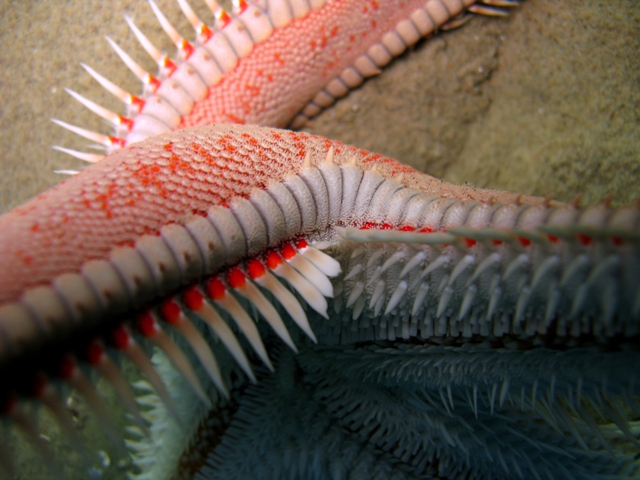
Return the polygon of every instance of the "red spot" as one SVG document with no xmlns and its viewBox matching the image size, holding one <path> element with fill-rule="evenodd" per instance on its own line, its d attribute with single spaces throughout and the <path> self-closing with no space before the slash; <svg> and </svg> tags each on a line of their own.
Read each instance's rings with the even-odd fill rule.
<svg viewBox="0 0 640 480">
<path fill-rule="evenodd" d="M 236 9 L 237 9 L 239 14 L 243 13 L 248 7 L 248 5 L 246 1 L 244 0 L 238 0 L 236 3 Z"/>
<path fill-rule="evenodd" d="M 466 244 L 467 247 L 470 248 L 476 245 L 477 243 L 478 242 L 474 239 L 468 238 L 464 238 L 464 240 Z"/>
<path fill-rule="evenodd" d="M 241 288 L 245 287 L 246 283 L 246 278 L 244 274 L 238 267 L 234 267 L 228 272 L 227 277 L 227 281 L 230 287 L 235 289 L 237 288 Z"/>
<path fill-rule="evenodd" d="M 32 379 L 29 386 L 29 392 L 32 396 L 41 397 L 43 396 L 47 388 L 48 382 L 45 376 L 41 373 L 36 373 Z"/>
<path fill-rule="evenodd" d="M 92 341 L 91 341 L 85 350 L 84 355 L 87 362 L 92 365 L 96 365 L 102 362 L 104 358 L 105 352 L 104 346 L 97 339 Z M 67 370 L 71 367 L 75 368 L 75 364 L 67 362 Z M 62 375 L 63 378 L 69 378 L 73 372 L 69 371 L 69 376 Z M 67 361 L 66 357 L 63 361 Z"/>
<path fill-rule="evenodd" d="M 139 112 L 143 109 L 145 105 L 145 101 L 139 97 L 138 97 L 134 95 L 130 95 L 129 98 L 129 103 L 133 108 Z"/>
<path fill-rule="evenodd" d="M 193 209 L 192 212 L 191 210 L 192 215 L 201 217 L 206 218 L 208 215 L 209 214 L 205 211 Z"/>
<path fill-rule="evenodd" d="M 559 240 L 557 236 L 550 234 L 547 235 L 548 240 L 552 243 L 558 243 Z"/>
<path fill-rule="evenodd" d="M 218 277 L 214 277 L 207 282 L 207 292 L 210 297 L 215 300 L 219 300 L 223 299 L 226 295 L 226 287 Z"/>
<path fill-rule="evenodd" d="M 239 117 L 228 112 L 227 117 L 230 121 L 227 123 L 239 124 L 243 124 L 245 123 L 245 119 Z"/>
<path fill-rule="evenodd" d="M 308 244 L 304 238 L 301 238 L 297 240 L 296 245 L 296 247 L 299 251 L 308 247 Z"/>
<path fill-rule="evenodd" d="M 0 395 L 0 414 L 7 415 L 11 413 L 17 406 L 18 400 L 18 396 L 13 392 L 8 392 Z"/>
<path fill-rule="evenodd" d="M 68 380 L 74 376 L 78 367 L 78 365 L 71 355 L 66 355 L 60 360 L 60 364 L 58 366 L 58 376 L 64 380 Z M 91 362 L 93 366 L 99 362 Z"/>
<path fill-rule="evenodd" d="M 282 255 L 283 256 L 285 260 L 289 260 L 295 256 L 296 255 L 296 251 L 295 250 L 291 244 L 286 244 L 282 247 L 281 251 Z"/>
<path fill-rule="evenodd" d="M 519 236 L 518 239 L 520 243 L 523 247 L 527 247 L 531 245 L 531 240 L 521 236 Z"/>
<path fill-rule="evenodd" d="M 34 260 L 32 256 L 27 254 L 24 251 L 20 250 L 16 252 L 16 256 L 19 258 L 22 263 L 26 265 L 30 265 L 32 264 Z"/>
<path fill-rule="evenodd" d="M 173 150 L 173 144 L 170 142 L 166 144 L 163 147 L 164 150 L 171 151 Z"/>
<path fill-rule="evenodd" d="M 577 234 L 578 239 L 582 245 L 587 246 L 591 244 L 592 242 L 592 237 L 589 236 L 584 234 L 579 233 L 578 236 Z"/>
<path fill-rule="evenodd" d="M 194 286 L 189 288 L 184 292 L 183 296 L 183 300 L 186 307 L 193 311 L 196 311 L 202 308 L 204 302 L 204 298 L 202 294 L 197 287 Z"/>
<path fill-rule="evenodd" d="M 143 336 L 148 338 L 153 336 L 157 334 L 159 330 L 157 325 L 153 317 L 149 311 L 141 314 L 137 321 L 137 326 L 138 330 Z"/>
<path fill-rule="evenodd" d="M 159 308 L 163 320 L 170 324 L 175 325 L 179 323 L 180 318 L 181 314 L 181 310 L 178 304 L 172 299 L 162 302 Z"/>
<path fill-rule="evenodd" d="M 424 227 L 418 231 L 420 232 L 418 233 L 432 233 L 435 231 L 432 228 L 428 227 Z"/>
<path fill-rule="evenodd" d="M 398 229 L 399 231 L 408 232 L 413 232 L 415 231 L 415 227 L 408 225 L 404 225 L 406 226 L 403 226 Z"/>
<path fill-rule="evenodd" d="M 267 254 L 266 260 L 266 264 L 269 269 L 274 270 L 281 264 L 282 264 L 283 260 L 282 259 L 276 252 L 272 251 Z"/>
<path fill-rule="evenodd" d="M 116 137 L 112 136 L 109 136 L 108 138 L 111 144 L 111 145 L 115 145 L 121 148 L 122 148 L 126 146 L 126 140 L 123 138 Z"/>
<path fill-rule="evenodd" d="M 123 323 L 111 332 L 110 340 L 115 349 L 124 350 L 129 348 L 132 339 L 125 325 Z"/>
<path fill-rule="evenodd" d="M 624 242 L 621 237 L 616 236 L 612 236 L 614 237 L 611 237 L 611 241 L 614 246 L 621 246 L 625 243 Z"/>
<path fill-rule="evenodd" d="M 259 144 L 258 140 L 254 138 L 254 137 L 247 133 L 243 133 L 242 136 L 250 145 L 254 146 L 258 146 Z"/>
<path fill-rule="evenodd" d="M 504 243 L 500 240 L 493 240 L 492 243 L 494 246 L 499 246 L 503 244 Z"/>
<path fill-rule="evenodd" d="M 258 260 L 255 259 L 248 262 L 247 271 L 251 279 L 256 279 L 262 277 L 266 272 L 264 265 Z"/>
<path fill-rule="evenodd" d="M 153 93 L 154 93 L 159 89 L 162 84 L 159 79 L 151 75 L 148 75 L 145 83 L 146 83 L 150 86 Z"/>
<path fill-rule="evenodd" d="M 334 26 L 330 33 L 330 36 L 335 37 L 337 35 L 338 31 L 338 27 L 336 26 Z"/>
<path fill-rule="evenodd" d="M 203 44 L 207 42 L 213 35 L 213 32 L 204 24 L 202 24 L 199 29 L 199 35 L 203 37 L 202 42 Z"/>
<path fill-rule="evenodd" d="M 167 74 L 170 78 L 171 77 L 173 73 L 177 70 L 177 68 L 176 64 L 167 57 L 164 57 L 163 62 L 163 68 L 167 70 Z"/>
</svg>

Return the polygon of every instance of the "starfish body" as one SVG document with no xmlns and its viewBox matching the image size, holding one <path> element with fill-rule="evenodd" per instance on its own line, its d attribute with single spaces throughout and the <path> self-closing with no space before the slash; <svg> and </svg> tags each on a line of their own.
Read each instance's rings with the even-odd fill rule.
<svg viewBox="0 0 640 480">
<path fill-rule="evenodd" d="M 584 209 L 445 184 L 384 157 L 309 135 L 250 127 L 218 126 L 186 130 L 153 138 L 115 154 L 1 219 L 31 231 L 48 227 L 40 221 L 49 207 L 65 218 L 65 229 L 81 239 L 83 226 L 98 223 L 100 236 L 108 238 L 124 230 L 118 212 L 137 211 L 136 227 L 150 232 L 102 257 L 82 258 L 76 273 L 57 273 L 48 285 L 28 289 L 0 310 L 5 345 L 3 376 L 14 392 L 26 393 L 20 382 L 45 370 L 49 379 L 83 389 L 78 362 L 88 364 L 108 378 L 107 356 L 94 359 L 90 352 L 107 348 L 119 350 L 139 368 L 164 404 L 154 405 L 155 417 L 190 418 L 185 427 L 193 435 L 210 415 L 219 423 L 227 410 L 235 412 L 208 456 L 205 478 L 287 475 L 326 477 L 334 470 L 371 477 L 387 475 L 491 478 L 510 475 L 597 478 L 592 469 L 623 476 L 636 470 L 627 444 L 635 439 L 624 413 L 635 406 L 633 374 L 640 359 L 632 345 L 638 329 L 639 250 L 636 236 L 640 212 L 635 206 L 615 210 L 605 205 Z M 261 432 L 258 423 L 281 411 L 295 412 L 299 442 Z M 174 401 L 159 375 L 167 366 L 153 366 L 142 348 L 147 342 L 160 348 L 180 373 L 162 373 L 181 385 Z M 171 454 L 143 441 L 137 448 L 141 466 L 153 456 L 180 461 L 173 433 L 164 432 L 155 442 L 170 446 Z M 114 184 L 127 194 L 111 199 L 107 213 L 102 202 L 72 201 L 79 190 L 88 195 L 112 190 Z M 40 246 L 33 254 L 71 271 L 55 243 Z M 185 177 L 199 178 L 198 196 L 178 191 Z M 298 400 L 308 395 L 323 420 L 319 426 Z M 8 418 L 20 418 L 21 405 L 5 401 Z M 333 435 L 346 446 L 343 454 L 333 459 Z M 174 326 L 183 339 L 176 344 L 166 335 Z M 207 332 L 198 333 L 207 324 L 220 344 L 211 344 Z M 111 378 L 122 399 L 131 394 Z M 195 401 L 204 403 L 199 413 L 191 413 Z M 22 282 L 19 269 L 11 274 L 16 284 Z M 415 404 L 416 411 L 408 420 L 405 410 Z M 267 399 L 284 387 L 275 404 Z M 175 197 L 191 203 L 175 208 Z M 129 405 L 140 424 L 144 415 Z M 36 344 L 44 353 L 32 360 Z M 322 387 L 317 393 L 309 390 L 317 381 Z M 30 395 L 52 393 L 44 387 Z M 568 467 L 566 457 L 581 459 Z M 91 407 L 101 412 L 99 399 Z M 159 422 L 165 430 L 171 419 Z"/>
<path fill-rule="evenodd" d="M 71 91 L 73 97 L 117 127 L 115 136 L 105 136 L 57 121 L 61 125 L 102 145 L 109 152 L 153 135 L 191 126 L 221 123 L 256 124 L 300 128 L 311 118 L 369 77 L 375 75 L 394 58 L 468 9 L 495 15 L 506 15 L 504 11 L 474 4 L 473 0 L 351 1 L 263 1 L 239 3 L 231 15 L 212 5 L 217 21 L 213 27 L 205 26 L 188 5 L 182 4 L 183 11 L 198 33 L 198 42 L 193 45 L 181 37 L 156 6 L 152 7 L 161 25 L 178 48 L 178 59 L 173 60 L 162 54 L 128 18 L 129 25 L 144 48 L 160 66 L 157 77 L 147 72 L 114 42 L 109 40 L 120 57 L 145 86 L 141 95 L 133 95 L 123 90 L 87 66 L 86 70 L 106 89 L 128 105 L 128 116 L 120 116 Z M 64 150 L 85 160 L 96 161 L 99 156 Z M 353 21 L 360 17 L 365 21 Z"/>
<path fill-rule="evenodd" d="M 378 155 L 318 137 L 254 127 L 216 126 L 166 134 L 129 146 L 0 219 L 3 276 L 0 291 L 2 406 L 5 423 L 29 437 L 45 458 L 50 454 L 28 414 L 30 404 L 45 405 L 74 439 L 74 426 L 61 402 L 69 386 L 80 392 L 112 438 L 121 438 L 90 379 L 97 375 L 107 380 L 135 423 L 130 443 L 141 477 L 255 478 L 627 478 L 636 474 L 637 387 L 633 377 L 640 361 L 635 346 L 640 309 L 638 227 L 640 212 L 636 206 L 614 209 L 606 203 L 583 209 L 536 198 L 449 185 Z M 142 130 L 152 116 L 143 110 L 122 123 L 138 137 L 118 136 L 106 147 L 122 146 L 155 132 Z M 138 404 L 115 361 L 126 357 L 146 378 Z M 194 105 L 179 121 L 185 127 L 191 114 L 210 120 L 209 107 Z M 143 103 L 182 103 L 155 90 Z M 225 28 L 262 3 L 241 7 Z M 295 110 L 287 106 L 277 122 L 287 123 Z M 299 11 L 301 23 L 322 10 Z M 0 449 L 4 466 L 11 465 L 7 447 Z M 428 2 L 432 9 L 447 9 L 449 2 Z M 235 71 L 218 83 L 224 87 Z M 348 2 L 330 2 L 336 9 Z"/>
</svg>

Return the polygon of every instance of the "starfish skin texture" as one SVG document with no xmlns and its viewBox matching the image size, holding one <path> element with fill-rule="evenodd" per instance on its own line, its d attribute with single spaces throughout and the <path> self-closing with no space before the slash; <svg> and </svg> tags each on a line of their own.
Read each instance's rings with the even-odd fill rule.
<svg viewBox="0 0 640 480">
<path fill-rule="evenodd" d="M 349 355 L 349 353 L 344 351 L 341 349 L 337 352 L 329 348 L 325 352 L 323 349 L 319 349 L 317 353 L 302 352 L 298 360 L 293 360 L 290 354 L 286 351 L 278 351 L 278 347 L 274 347 L 274 359 L 275 364 L 277 361 L 278 371 L 282 370 L 281 369 L 280 365 L 284 365 L 288 367 L 281 367 L 286 372 L 290 372 L 299 368 L 302 373 L 303 371 L 303 376 L 308 376 L 303 383 L 303 385 L 309 385 L 322 384 L 318 373 L 315 373 L 319 370 L 330 371 L 340 363 L 338 362 L 334 364 L 333 362 L 342 355 Z M 391 476 L 396 475 L 400 476 L 405 475 L 413 475 L 410 471 L 405 468 L 406 466 L 399 465 L 397 459 L 382 459 L 378 458 L 385 452 L 388 453 L 388 445 L 381 447 L 378 444 L 374 451 L 368 452 L 364 451 L 351 454 L 346 454 L 342 452 L 345 456 L 344 464 L 347 465 L 351 462 L 357 462 L 358 465 L 363 465 L 364 469 L 362 472 L 367 472 L 366 468 L 372 468 L 381 475 L 386 471 L 385 475 Z M 478 385 L 470 383 L 468 386 L 463 386 L 458 390 L 454 389 L 454 391 L 448 393 L 450 401 L 450 406 L 453 411 L 454 407 L 459 410 L 467 410 L 467 414 L 471 417 L 475 415 L 476 419 L 488 413 L 486 411 L 482 412 L 482 407 L 479 412 L 477 405 L 477 398 L 475 401 L 475 407 L 473 409 L 474 401 L 466 403 L 465 395 L 475 398 L 477 397 Z M 420 398 L 422 407 L 425 412 L 428 412 L 430 408 L 433 408 L 433 405 L 428 405 L 433 399 L 428 398 L 427 393 L 423 390 L 424 386 L 422 385 L 412 385 L 411 381 L 408 380 L 399 387 L 397 385 L 391 386 L 395 380 L 392 379 L 390 383 L 384 383 L 390 381 L 387 379 L 382 379 L 377 381 L 378 385 L 386 385 L 385 389 L 388 388 L 399 388 L 404 389 L 404 394 L 400 397 L 413 398 Z M 353 412 L 348 408 L 350 402 L 363 403 L 360 396 L 359 400 L 343 399 L 337 400 L 337 404 L 333 403 L 329 408 L 331 415 L 340 418 L 345 418 Z M 341 465 L 335 465 L 325 470 L 319 467 L 315 470 L 316 467 L 300 467 L 299 474 L 300 477 L 307 478 L 311 477 L 314 471 L 319 472 L 325 472 L 319 474 L 320 478 L 324 478 L 328 475 L 327 471 L 332 470 L 333 474 L 337 476 L 341 475 L 340 471 Z M 455 475 L 466 471 L 467 466 L 460 466 L 460 471 L 458 471 L 447 463 L 446 456 L 443 456 L 442 465 L 436 468 L 432 465 L 429 466 L 426 471 L 435 472 L 440 472 L 441 475 Z M 251 391 L 247 393 L 246 405 L 251 405 L 252 399 L 255 399 L 252 404 L 257 407 L 261 407 L 265 402 L 262 398 L 269 398 L 267 392 L 262 392 L 258 386 L 257 388 L 250 387 Z M 349 420 L 355 424 L 351 432 L 356 438 L 363 437 L 370 437 L 372 433 L 370 430 L 360 428 L 358 425 L 359 421 L 357 420 Z M 322 398 L 329 398 L 338 394 L 335 393 L 336 385 L 340 385 L 340 380 L 336 377 L 336 381 L 330 383 L 334 387 L 327 386 L 328 390 L 324 389 L 323 393 L 319 394 Z M 359 379 L 356 373 L 359 370 L 355 369 L 352 379 L 352 383 L 359 382 L 359 389 L 373 388 L 368 383 L 366 375 L 364 379 Z M 365 345 L 366 354 L 374 356 L 379 353 L 384 356 L 384 352 L 381 353 L 380 349 L 385 345 L 375 344 L 373 345 Z M 314 461 L 322 463 L 325 460 L 320 460 L 316 457 L 313 461 L 311 459 L 303 456 L 298 459 L 299 464 L 318 465 Z M 264 382 L 262 381 L 263 373 L 260 372 L 261 381 L 259 385 L 267 387 L 271 381 L 277 383 L 279 377 L 268 377 L 268 373 L 264 378 Z M 501 392 L 496 393 L 494 390 L 494 395 L 496 398 L 500 397 L 500 408 L 508 395 L 507 393 L 502 394 L 502 390 L 509 389 L 502 383 L 500 387 Z M 517 473 L 518 469 L 517 465 L 512 467 L 510 466 L 502 466 L 496 471 L 504 474 L 512 470 Z M 606 471 L 607 466 L 605 465 L 607 462 L 599 458 L 589 470 L 596 470 L 599 465 Z M 292 405 L 291 407 L 292 411 L 300 412 L 300 416 L 304 419 L 305 415 L 304 408 L 311 408 L 307 406 L 303 407 L 302 405 L 298 406 Z M 494 417 L 493 406 L 493 401 L 492 399 L 491 408 L 491 412 L 488 416 L 491 422 L 499 423 L 499 415 L 496 413 Z M 615 433 L 616 427 L 611 427 L 613 428 L 611 432 L 606 432 L 607 440 L 611 436 L 612 440 L 610 440 L 612 444 L 615 444 L 617 438 Z M 239 449 L 233 452 L 227 452 L 224 458 L 232 459 L 233 455 L 242 456 L 240 447 Z M 356 362 L 360 360 L 364 361 L 361 372 L 366 370 L 366 357 L 361 359 L 358 356 L 362 351 L 354 353 Z M 556 419 L 564 418 L 562 412 L 553 412 L 549 414 L 553 419 L 552 424 Z M 284 374 L 284 378 L 280 379 L 285 383 L 279 386 L 285 385 L 291 387 L 292 383 L 291 379 L 287 379 L 287 374 Z M 590 435 L 583 432 L 582 431 L 583 426 L 578 426 L 578 430 L 582 432 L 575 436 L 575 441 L 579 443 L 580 435 Z M 478 477 L 482 479 L 481 475 L 488 476 L 489 479 L 495 474 L 487 473 L 488 470 L 484 470 L 483 473 L 477 473 Z M 428 416 L 430 422 L 436 422 L 437 414 L 434 412 Z M 304 397 L 305 391 L 294 390 L 296 398 L 300 397 Z M 344 438 L 344 432 L 336 438 L 335 442 L 347 442 Z M 450 440 L 450 444 L 456 445 L 461 441 L 454 438 Z M 398 243 L 402 244 L 404 241 L 402 237 L 393 237 Z M 551 391 L 551 397 L 553 397 L 554 387 L 547 386 L 547 392 Z M 275 465 L 271 471 L 279 471 L 278 468 L 285 468 L 281 465 Z M 326 341 L 324 345 L 330 348 L 331 342 L 326 339 L 327 337 L 318 337 L 321 338 L 325 338 Z M 633 394 L 633 390 L 626 391 L 623 387 L 621 392 L 626 395 L 630 393 Z M 489 387 L 492 387 L 495 391 L 497 383 L 488 382 Z M 532 441 L 532 445 L 538 449 L 542 443 L 536 443 L 536 441 Z M 217 465 L 214 467 L 220 469 L 229 468 L 229 466 L 221 465 Z M 241 470 L 238 470 L 236 465 L 236 475 L 242 478 Z M 322 331 L 322 327 L 317 328 L 314 322 L 318 322 L 312 319 L 312 323 L 314 324 L 314 329 Z M 386 441 L 382 441 L 382 445 L 391 443 L 395 443 L 395 441 L 390 440 Z M 496 198 L 490 199 L 493 201 L 499 200 L 497 194 L 489 194 Z M 575 457 L 580 455 L 572 450 L 570 456 Z M 330 455 L 330 449 L 326 448 L 321 450 L 325 450 L 325 455 Z M 267 415 L 264 415 L 263 418 L 269 418 L 269 414 L 272 410 L 266 410 Z M 450 427 L 440 427 L 445 432 L 453 427 L 449 426 Z M 590 394 L 585 392 L 589 389 L 587 388 L 581 393 L 588 397 Z M 525 464 L 519 467 L 526 469 L 532 466 Z M 394 417 L 401 417 L 401 412 L 395 412 Z M 255 475 L 260 476 L 261 473 L 268 477 L 269 473 L 260 472 Z M 588 417 L 581 414 L 576 415 L 581 419 L 586 418 Z M 324 428 L 320 426 L 312 425 L 311 429 Z M 349 303 L 349 297 L 344 293 L 345 300 Z M 318 455 L 315 453 L 311 453 L 305 452 L 304 455 Z M 585 352 L 586 358 L 590 358 L 590 352 Z M 341 408 L 349 410 L 342 413 L 339 412 Z M 605 412 L 603 415 L 606 419 L 610 412 Z M 443 405 L 442 403 L 438 405 L 438 409 L 442 410 Z M 615 417 L 617 412 L 614 410 L 611 416 Z M 413 452 L 416 448 L 412 447 L 407 449 Z M 346 269 L 347 263 L 340 262 L 344 265 L 343 269 Z M 535 393 L 530 401 L 535 402 Z M 484 196 L 485 201 L 490 200 L 488 196 Z M 520 202 L 527 203 L 528 199 L 524 199 Z M 519 401 L 525 402 L 524 395 Z M 227 450 L 231 447 L 223 446 L 222 451 L 226 448 Z M 375 467 L 364 467 L 366 465 L 375 465 Z M 298 366 L 292 368 L 292 362 Z M 507 400 L 515 403 L 511 397 Z M 243 412 L 243 408 L 241 405 L 239 412 Z M 464 418 L 466 414 L 462 414 L 459 418 Z M 396 425 L 395 428 L 401 430 L 402 428 Z M 411 373 L 405 373 L 405 375 L 410 377 Z M 491 388 L 489 388 L 487 394 L 490 395 Z M 510 432 L 511 430 L 505 428 L 505 432 Z M 468 443 L 466 441 L 459 444 L 464 445 Z M 318 365 L 324 365 L 324 368 L 319 368 Z M 278 399 L 274 399 L 281 402 L 286 400 Z M 595 472 L 584 473 L 585 475 L 595 473 Z M 531 387 L 531 382 L 527 383 L 528 387 Z M 447 423 L 443 420 L 439 420 L 443 424 Z M 392 377 L 397 374 L 393 373 L 389 375 Z M 341 401 L 345 404 L 341 407 L 340 407 Z M 465 423 L 468 424 L 470 420 L 468 418 Z M 475 467 L 479 469 L 478 472 L 483 470 L 479 467 Z M 345 447 L 345 451 L 349 452 L 349 449 Z M 585 383 L 589 383 L 590 380 L 585 380 Z M 337 371 L 338 378 L 341 373 Z M 308 416 L 309 409 L 305 412 Z M 314 162 L 318 162 L 318 160 L 314 158 Z M 537 200 L 538 204 L 543 200 Z M 198 211 L 199 207 L 193 207 Z M 316 374 L 316 380 L 312 380 Z M 240 433 L 248 433 L 241 430 Z M 399 172 L 393 171 L 394 175 Z M 631 225 L 634 226 L 633 222 L 627 225 Z M 353 286 L 351 292 L 355 291 Z M 409 346 L 405 346 L 405 348 L 412 348 Z M 152 230 L 153 230 L 153 227 L 147 227 Z M 383 450 L 382 454 L 378 449 Z M 482 196 L 481 194 L 478 198 L 479 200 Z M 96 255 L 88 254 L 92 257 Z M 544 387 L 541 387 L 541 391 L 543 391 Z M 582 408 L 579 404 L 577 408 Z M 305 468 L 310 468 L 309 472 Z M 441 347 L 446 349 L 448 346 Z M 447 409 L 446 404 L 443 408 Z M 587 438 L 586 442 L 591 441 Z M 571 233 L 575 235 L 576 231 Z M 564 395 L 564 393 L 558 395 L 560 396 Z M 253 469 L 258 467 L 249 467 Z M 370 308 L 375 307 L 373 304 Z M 398 440 L 401 445 L 402 441 Z M 394 450 L 398 451 L 399 447 Z M 336 147 L 337 151 L 340 147 Z M 383 254 L 382 258 L 386 258 Z M 407 369 L 406 365 L 403 369 Z M 575 407 L 572 403 L 571 407 Z M 285 408 L 279 410 L 287 410 Z M 322 413 L 326 414 L 326 410 Z M 314 438 L 312 434 L 310 438 Z M 602 377 L 597 380 L 602 380 Z M 522 409 L 523 412 L 527 410 Z M 368 476 L 366 473 L 362 474 Z M 7 291 L 8 287 L 4 290 Z M 376 255 L 374 253 L 370 255 Z M 371 297 L 370 300 L 375 297 Z M 566 428 L 570 428 L 565 425 Z M 399 455 L 402 457 L 405 455 Z M 565 387 L 563 386 L 560 390 Z M 447 243 L 443 241 L 442 243 Z M 489 408 L 487 403 L 487 408 Z M 233 451 L 233 446 L 231 448 Z M 406 446 L 402 448 L 407 448 Z M 502 462 L 503 460 L 498 460 Z"/>
</svg>

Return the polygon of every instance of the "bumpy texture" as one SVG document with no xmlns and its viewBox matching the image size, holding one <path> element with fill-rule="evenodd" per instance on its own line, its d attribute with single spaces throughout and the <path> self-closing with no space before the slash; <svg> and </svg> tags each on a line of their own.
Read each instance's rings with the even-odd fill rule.
<svg viewBox="0 0 640 480">
<path fill-rule="evenodd" d="M 0 217 L 0 254 L 5 273 L 0 280 L 0 303 L 15 300 L 25 288 L 46 282 L 62 273 L 77 271 L 85 260 L 105 258 L 113 247 L 131 242 L 143 233 L 156 232 L 163 226 L 191 213 L 202 212 L 214 205 L 223 205 L 235 196 L 246 197 L 255 188 L 264 188 L 269 181 L 278 181 L 299 170 L 307 153 L 323 158 L 330 145 L 339 153 L 344 151 L 364 164 L 376 164 L 384 176 L 391 177 L 403 173 L 406 184 L 437 194 L 464 198 L 514 200 L 516 195 L 454 186 L 422 174 L 391 159 L 308 134 L 282 131 L 277 132 L 257 127 L 236 127 L 220 125 L 213 130 L 204 127 L 174 134 L 169 141 L 165 136 L 156 137 L 118 152 L 20 207 Z M 532 198 L 524 199 L 538 204 L 543 200 Z M 249 166 L 244 163 L 250 158 L 254 160 Z"/>
<path fill-rule="evenodd" d="M 237 67 L 226 75 L 221 83 L 210 89 L 210 94 L 205 101 L 199 103 L 190 114 L 183 118 L 180 128 L 204 124 L 225 123 L 244 123 L 285 127 L 292 119 L 326 83 L 348 66 L 371 45 L 379 41 L 380 36 L 391 29 L 395 24 L 421 5 L 424 1 L 385 1 L 360 0 L 328 2 L 321 10 L 311 11 L 306 17 L 294 20 L 286 29 L 276 29 L 268 41 L 255 47 L 250 56 L 240 62 Z M 368 21 L 358 22 L 353 19 L 366 17 Z"/>
</svg>

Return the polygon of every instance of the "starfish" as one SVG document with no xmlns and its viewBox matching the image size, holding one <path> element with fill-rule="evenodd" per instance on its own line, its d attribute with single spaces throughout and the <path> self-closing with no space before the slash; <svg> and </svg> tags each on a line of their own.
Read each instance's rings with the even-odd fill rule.
<svg viewBox="0 0 640 480">
<path fill-rule="evenodd" d="M 10 242 L 4 252 L 12 282 L 3 284 L 2 293 L 10 303 L 29 287 L 55 277 L 56 268 L 69 272 L 81 267 L 89 284 L 109 292 L 98 311 L 87 297 L 78 297 L 78 277 L 63 277 L 2 310 L 7 344 L 26 360 L 17 340 L 43 338 L 15 324 L 34 314 L 56 324 L 61 318 L 50 303 L 52 291 L 81 318 L 121 316 L 125 307 L 134 324 L 100 326 L 99 342 L 82 343 L 73 332 L 73 349 L 100 348 L 104 342 L 124 352 L 145 373 L 155 393 L 142 413 L 135 405 L 128 405 L 142 432 L 146 429 L 143 417 L 194 416 L 214 445 L 200 475 L 322 478 L 354 472 L 367 478 L 428 476 L 486 478 L 513 476 L 582 477 L 633 474 L 634 433 L 628 410 L 635 410 L 634 385 L 629 376 L 638 362 L 633 347 L 637 317 L 637 207 L 612 210 L 607 203 L 587 209 L 553 204 L 549 201 L 447 185 L 384 158 L 315 137 L 242 127 L 219 127 L 156 138 L 117 153 L 60 188 L 3 218 Z M 12 253 L 24 246 L 19 229 L 29 227 L 29 241 L 45 246 L 59 221 L 73 237 L 81 233 L 69 192 L 82 191 L 74 203 L 98 202 L 88 210 L 107 217 L 119 234 L 102 231 L 107 247 L 98 242 L 68 261 L 80 264 L 47 267 L 39 257 L 36 270 L 12 266 Z M 181 191 L 174 175 L 166 173 L 163 155 L 184 162 L 185 173 L 201 162 L 206 183 L 218 166 L 231 183 L 202 191 L 202 198 L 188 195 L 178 211 L 166 199 Z M 123 200 L 136 209 L 136 200 L 114 195 L 104 178 L 125 179 L 130 165 L 141 162 L 124 197 L 143 185 L 141 211 L 151 202 L 161 207 L 120 238 Z M 161 441 L 134 443 L 140 465 L 155 462 L 160 470 L 181 454 L 169 441 L 176 433 L 162 433 Z M 171 373 L 159 355 L 152 367 L 129 328 L 161 347 L 182 373 Z M 184 361 L 161 322 L 172 323 L 198 357 Z M 221 344 L 199 349 L 201 335 L 192 327 L 195 320 L 208 320 Z M 102 258 L 110 245 L 136 241 L 109 256 L 109 264 L 85 263 L 87 258 Z M 65 380 L 80 386 L 77 366 L 64 355 Z M 29 433 L 28 422 L 18 404 L 7 411 Z M 214 404 L 209 417 L 191 413 L 197 401 Z M 153 424 L 151 438 L 175 426 L 168 420 Z M 142 258 L 152 267 L 146 281 L 133 264 Z M 115 266 L 124 288 L 103 283 Z M 162 382 L 179 387 L 180 396 L 173 400 L 163 389 Z M 245 176 L 256 155 L 264 173 Z M 45 387 L 37 392 L 55 408 L 55 396 Z M 270 325 L 255 324 L 246 315 L 254 310 Z M 49 219 L 43 211 L 60 213 L 68 209 L 69 217 Z M 105 357 L 99 355 L 94 366 L 106 374 Z M 57 338 L 53 359 L 66 349 Z M 58 249 L 53 263 L 67 262 Z M 594 367 L 586 373 L 576 367 L 585 363 Z M 159 290 L 144 293 L 155 279 Z M 239 325 L 234 335 L 224 320 Z M 185 262 L 170 259 L 178 250 Z M 132 295 L 133 303 L 113 297 Z M 185 210 L 199 214 L 183 220 Z M 251 231 L 262 223 L 263 234 Z M 118 397 L 128 399 L 122 385 Z M 156 233 L 138 238 L 142 230 Z M 270 170 L 271 162 L 286 162 Z M 40 228 L 48 236 L 38 241 Z M 99 401 L 91 407 L 100 414 Z"/>
</svg>

